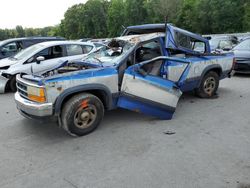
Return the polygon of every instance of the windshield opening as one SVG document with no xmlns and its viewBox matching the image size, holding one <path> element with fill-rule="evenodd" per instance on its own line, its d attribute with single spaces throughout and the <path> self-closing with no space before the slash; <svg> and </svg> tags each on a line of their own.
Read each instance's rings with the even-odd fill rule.
<svg viewBox="0 0 250 188">
<path fill-rule="evenodd" d="M 130 50 L 134 45 L 125 41 L 113 39 L 109 44 L 102 47 L 95 52 L 91 54 L 86 58 L 83 60 L 87 62 L 89 61 L 93 62 L 93 61 L 98 63 L 102 65 L 103 66 L 107 66 L 116 65 Z"/>
<path fill-rule="evenodd" d="M 28 57 L 26 56 L 30 56 L 31 53 L 35 52 L 43 46 L 41 44 L 37 44 L 32 46 L 31 46 L 20 52 L 14 56 L 14 58 L 19 60 Z"/>
<path fill-rule="evenodd" d="M 212 49 L 214 49 L 218 47 L 220 41 L 221 40 L 216 38 L 214 39 L 209 40 L 209 43 Z"/>
</svg>

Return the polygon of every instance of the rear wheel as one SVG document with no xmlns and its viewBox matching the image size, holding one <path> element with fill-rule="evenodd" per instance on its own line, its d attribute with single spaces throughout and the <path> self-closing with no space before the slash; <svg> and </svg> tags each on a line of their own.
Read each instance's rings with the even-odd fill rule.
<svg viewBox="0 0 250 188">
<path fill-rule="evenodd" d="M 78 136 L 82 136 L 90 133 L 94 131 L 98 126 L 102 120 L 104 115 L 104 108 L 102 103 L 99 98 L 91 94 L 86 93 L 82 93 L 72 97 L 71 99 L 64 104 L 62 111 L 61 118 L 63 126 L 63 127 L 69 134 Z"/>
<path fill-rule="evenodd" d="M 198 97 L 205 98 L 209 98 L 215 95 L 219 86 L 219 76 L 216 72 L 212 71 L 210 71 L 204 76 L 199 87 L 199 88 L 196 89 L 195 92 Z"/>
</svg>

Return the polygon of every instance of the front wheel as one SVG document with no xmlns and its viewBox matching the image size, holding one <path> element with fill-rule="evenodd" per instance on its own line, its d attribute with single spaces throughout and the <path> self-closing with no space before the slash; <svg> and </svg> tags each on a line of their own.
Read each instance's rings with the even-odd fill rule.
<svg viewBox="0 0 250 188">
<path fill-rule="evenodd" d="M 99 98 L 91 94 L 86 93 L 82 93 L 72 97 L 71 99 L 64 104 L 62 111 L 61 117 L 63 128 L 70 134 L 76 136 L 83 136 L 92 132 L 96 129 L 101 122 L 103 118 L 104 114 L 104 108 L 102 103 Z"/>
<path fill-rule="evenodd" d="M 16 82 L 16 76 L 12 76 L 10 79 L 9 83 L 9 87 L 12 92 L 16 92 L 17 91 Z"/>
<path fill-rule="evenodd" d="M 200 85 L 199 88 L 196 89 L 195 92 L 198 97 L 205 98 L 209 98 L 215 95 L 219 86 L 219 76 L 216 72 L 212 71 L 210 71 L 203 77 Z"/>
</svg>

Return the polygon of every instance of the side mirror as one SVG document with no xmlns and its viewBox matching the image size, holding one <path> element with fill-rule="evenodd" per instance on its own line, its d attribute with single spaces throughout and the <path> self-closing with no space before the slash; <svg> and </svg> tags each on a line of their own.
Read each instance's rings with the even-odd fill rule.
<svg viewBox="0 0 250 188">
<path fill-rule="evenodd" d="M 40 64 L 40 62 L 45 60 L 46 59 L 42 56 L 40 56 L 36 58 L 36 63 L 39 64 Z"/>
</svg>

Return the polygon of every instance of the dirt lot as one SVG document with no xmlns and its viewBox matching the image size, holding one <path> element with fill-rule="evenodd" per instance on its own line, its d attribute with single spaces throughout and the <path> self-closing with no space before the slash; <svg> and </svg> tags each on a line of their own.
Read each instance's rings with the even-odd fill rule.
<svg viewBox="0 0 250 188">
<path fill-rule="evenodd" d="M 0 188 L 6 188 L 23 187 L 27 188 L 50 187 L 127 187 L 131 188 L 135 187 L 190 188 L 234 188 L 247 186 L 250 182 L 250 76 L 236 76 L 236 77 L 222 81 L 219 91 L 219 98 L 206 100 L 196 98 L 190 94 L 185 94 L 180 101 L 174 119 L 170 121 L 162 121 L 146 116 L 123 110 L 118 110 L 106 113 L 103 123 L 98 130 L 87 136 L 79 138 L 72 138 L 53 124 L 45 124 L 27 120 L 17 113 L 13 99 L 13 94 L 0 95 L 0 124 L 1 128 L 0 135 Z"/>
</svg>

